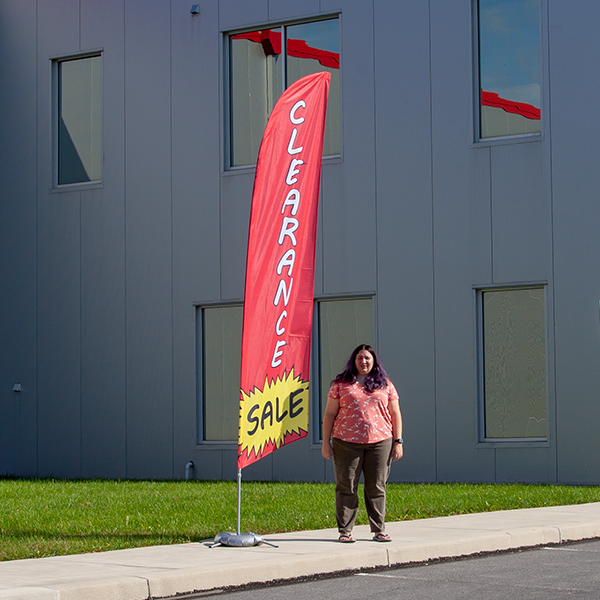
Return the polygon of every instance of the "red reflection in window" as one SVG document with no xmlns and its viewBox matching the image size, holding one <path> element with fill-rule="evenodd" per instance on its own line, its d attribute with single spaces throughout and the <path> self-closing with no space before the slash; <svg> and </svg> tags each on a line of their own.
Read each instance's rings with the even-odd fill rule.
<svg viewBox="0 0 600 600">
<path fill-rule="evenodd" d="M 287 55 L 299 58 L 316 60 L 323 66 L 336 69 L 340 69 L 340 62 L 339 53 L 329 51 L 309 46 L 304 39 L 287 39 Z M 260 43 L 266 56 L 280 54 L 282 49 L 281 36 L 280 31 L 264 30 L 231 35 L 232 39 L 246 39 L 256 43 Z"/>
<path fill-rule="evenodd" d="M 536 120 L 540 120 L 541 116 L 541 113 L 540 109 L 530 104 L 512 101 L 501 97 L 497 93 L 489 92 L 481 90 L 481 102 L 482 106 L 486 106 L 500 108 L 509 113 L 517 114 L 529 119 Z"/>
</svg>

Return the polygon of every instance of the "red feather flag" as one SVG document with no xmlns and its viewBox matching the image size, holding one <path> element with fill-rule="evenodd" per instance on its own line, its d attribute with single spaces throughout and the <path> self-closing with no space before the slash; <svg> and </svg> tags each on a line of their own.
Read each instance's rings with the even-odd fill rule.
<svg viewBox="0 0 600 600">
<path fill-rule="evenodd" d="M 279 99 L 271 114 L 263 136 L 257 163 L 251 210 L 246 273 L 242 344 L 238 454 L 238 469 L 242 469 L 282 446 L 308 435 L 308 405 L 310 346 L 312 322 L 317 214 L 325 118 L 330 76 L 326 71 L 302 77 L 290 86 Z"/>
</svg>

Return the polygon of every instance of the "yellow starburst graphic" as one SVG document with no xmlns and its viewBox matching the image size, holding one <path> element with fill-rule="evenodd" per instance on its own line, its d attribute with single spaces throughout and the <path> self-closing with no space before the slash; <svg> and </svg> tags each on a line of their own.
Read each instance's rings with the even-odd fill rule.
<svg viewBox="0 0 600 600">
<path fill-rule="evenodd" d="M 248 394 L 241 390 L 239 433 L 239 454 L 242 464 L 249 464 L 287 443 L 306 436 L 308 429 L 308 396 L 309 382 L 302 379 L 301 375 L 295 378 L 293 367 L 289 374 L 284 373 L 283 378 L 278 378 L 270 382 L 266 377 L 263 390 L 255 388 Z"/>
</svg>

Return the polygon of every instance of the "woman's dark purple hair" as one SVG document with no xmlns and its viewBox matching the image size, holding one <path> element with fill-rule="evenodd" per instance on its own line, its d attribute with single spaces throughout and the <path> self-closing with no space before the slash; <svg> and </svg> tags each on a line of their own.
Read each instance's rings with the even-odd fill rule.
<svg viewBox="0 0 600 600">
<path fill-rule="evenodd" d="M 388 384 L 388 377 L 386 372 L 378 358 L 377 354 L 371 346 L 367 344 L 361 344 L 354 349 L 343 371 L 336 376 L 332 383 L 353 383 L 357 381 L 356 357 L 360 351 L 365 350 L 369 352 L 373 357 L 374 361 L 373 367 L 370 372 L 366 377 L 364 383 L 365 388 L 370 392 L 376 389 L 384 389 Z"/>
</svg>

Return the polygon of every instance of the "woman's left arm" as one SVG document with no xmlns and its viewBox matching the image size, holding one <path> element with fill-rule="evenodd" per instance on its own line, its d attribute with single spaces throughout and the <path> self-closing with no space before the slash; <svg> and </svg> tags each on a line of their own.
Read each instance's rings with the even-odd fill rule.
<svg viewBox="0 0 600 600">
<path fill-rule="evenodd" d="M 389 406 L 392 422 L 392 431 L 394 440 L 398 439 L 402 439 L 402 418 L 398 399 L 389 401 Z M 403 456 L 403 443 L 398 443 L 394 442 L 392 450 L 392 460 L 395 461 L 399 459 Z"/>
</svg>

